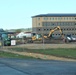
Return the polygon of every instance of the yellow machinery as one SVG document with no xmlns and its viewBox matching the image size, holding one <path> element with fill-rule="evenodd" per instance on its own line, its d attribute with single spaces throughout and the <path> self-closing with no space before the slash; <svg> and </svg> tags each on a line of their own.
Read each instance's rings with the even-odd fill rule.
<svg viewBox="0 0 76 75">
<path fill-rule="evenodd" d="M 55 29 L 50 30 L 50 32 L 48 36 L 42 36 L 45 38 L 51 38 L 53 32 L 57 30 L 59 30 L 62 36 L 63 37 L 64 37 L 63 33 L 60 27 L 61 26 L 58 26 L 54 28 Z"/>
<path fill-rule="evenodd" d="M 32 39 L 33 42 L 42 42 L 42 36 L 43 35 L 37 34 L 33 36 Z"/>
<path fill-rule="evenodd" d="M 63 33 L 61 29 L 60 26 L 55 27 L 54 29 L 50 30 L 49 35 L 48 36 L 42 36 L 43 35 L 37 34 L 34 36 L 32 38 L 33 43 L 34 41 L 39 41 L 40 42 L 41 41 L 41 42 L 44 41 L 48 43 L 50 41 L 51 42 L 51 40 L 50 39 L 52 39 L 51 35 L 52 36 L 52 34 L 54 31 L 59 30 L 61 34 L 61 38 L 64 38 L 64 36 Z M 49 38 L 51 38 L 49 39 Z M 55 40 L 54 40 L 55 41 Z"/>
</svg>

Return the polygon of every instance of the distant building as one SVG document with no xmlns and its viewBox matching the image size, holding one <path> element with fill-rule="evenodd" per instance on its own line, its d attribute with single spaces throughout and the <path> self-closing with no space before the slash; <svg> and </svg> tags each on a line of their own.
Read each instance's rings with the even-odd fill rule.
<svg viewBox="0 0 76 75">
<path fill-rule="evenodd" d="M 12 38 L 12 36 L 15 36 L 15 32 L 8 32 L 2 29 L 0 29 L 0 38 L 1 38 L 3 34 L 7 34 L 8 36 L 8 37 Z"/>
<path fill-rule="evenodd" d="M 23 38 L 25 36 L 27 38 L 32 37 L 32 36 L 31 32 L 21 32 L 17 34 L 16 37 L 17 38 Z"/>
<path fill-rule="evenodd" d="M 69 35 L 76 36 L 76 14 L 42 14 L 40 15 L 32 16 L 32 33 L 36 33 L 41 34 L 48 35 L 50 30 L 57 26 L 60 26 L 63 31 L 64 35 Z M 53 34 L 53 36 L 60 36 L 61 34 L 60 35 L 59 31 L 55 31 Z"/>
</svg>

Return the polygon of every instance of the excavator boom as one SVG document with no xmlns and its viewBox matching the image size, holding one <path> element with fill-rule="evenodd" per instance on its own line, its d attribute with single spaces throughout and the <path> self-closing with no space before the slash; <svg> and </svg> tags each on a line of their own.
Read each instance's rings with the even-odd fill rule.
<svg viewBox="0 0 76 75">
<path fill-rule="evenodd" d="M 50 30 L 48 37 L 50 37 L 54 31 L 59 30 L 62 36 L 63 34 L 63 33 L 60 27 L 61 26 L 58 26 L 54 28 L 55 29 Z"/>
</svg>

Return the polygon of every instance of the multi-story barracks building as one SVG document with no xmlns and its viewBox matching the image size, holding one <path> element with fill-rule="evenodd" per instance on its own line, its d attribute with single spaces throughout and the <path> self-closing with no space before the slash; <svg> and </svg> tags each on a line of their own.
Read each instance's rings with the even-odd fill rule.
<svg viewBox="0 0 76 75">
<path fill-rule="evenodd" d="M 64 35 L 69 35 L 76 36 L 76 14 L 39 14 L 41 15 L 32 16 L 32 33 L 41 34 L 48 35 L 51 29 L 54 29 L 54 27 L 60 26 L 62 30 Z M 60 36 L 61 35 L 59 31 L 56 31 L 51 35 L 56 36 Z"/>
</svg>

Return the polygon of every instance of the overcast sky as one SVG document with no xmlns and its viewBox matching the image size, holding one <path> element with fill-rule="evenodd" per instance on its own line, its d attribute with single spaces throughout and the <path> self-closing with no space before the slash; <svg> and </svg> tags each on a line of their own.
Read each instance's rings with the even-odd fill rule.
<svg viewBox="0 0 76 75">
<path fill-rule="evenodd" d="M 76 13 L 76 0 L 0 0 L 0 28 L 7 29 L 11 29 L 26 28 L 31 28 L 32 26 L 32 18 L 30 17 L 40 14 L 55 13 Z"/>
</svg>

